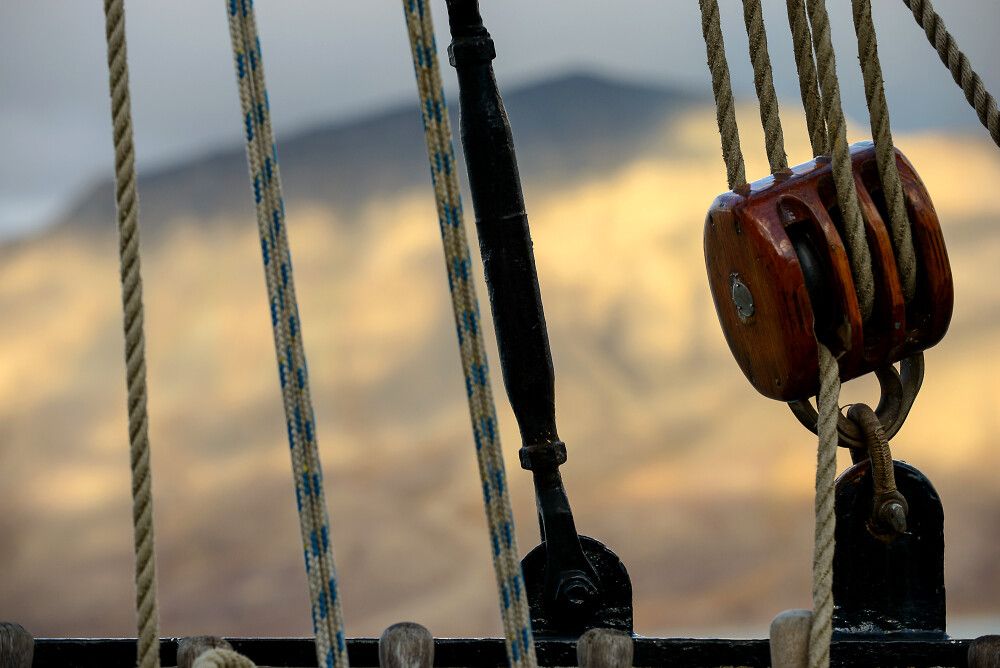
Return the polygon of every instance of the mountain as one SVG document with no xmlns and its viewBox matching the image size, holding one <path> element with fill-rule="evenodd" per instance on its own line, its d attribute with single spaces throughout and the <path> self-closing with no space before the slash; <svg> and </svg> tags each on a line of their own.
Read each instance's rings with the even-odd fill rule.
<svg viewBox="0 0 1000 668">
<path fill-rule="evenodd" d="M 521 168 L 550 180 L 577 178 L 580 173 L 597 173 L 616 168 L 651 148 L 643 142 L 662 120 L 689 107 L 697 99 L 686 91 L 622 82 L 581 73 L 550 79 L 512 90 L 505 100 L 518 143 Z M 415 100 L 379 113 L 278 138 L 284 190 L 287 201 L 325 207 L 350 217 L 378 195 L 427 185 L 428 175 L 421 123 Z M 235 211 L 249 211 L 245 155 L 241 146 L 138 176 L 145 237 L 156 239 L 169 219 L 193 216 L 212 220 Z M 114 219 L 113 183 L 109 179 L 84 193 L 56 225 L 106 230 Z M 457 100 L 450 113 L 458 136 Z"/>
<path fill-rule="evenodd" d="M 702 250 L 703 215 L 725 181 L 713 108 L 682 93 L 575 75 L 508 94 L 556 373 L 558 426 L 570 456 L 562 471 L 580 530 L 609 544 L 627 564 L 634 584 L 636 628 L 642 634 L 764 635 L 776 611 L 809 605 L 815 442 L 781 404 L 756 396 L 730 357 L 708 293 Z M 288 203 L 288 225 L 348 631 L 377 636 L 389 623 L 412 618 L 442 636 L 499 634 L 499 616 L 437 224 L 417 115 L 410 105 L 351 123 L 279 138 Z M 310 632 L 305 582 L 254 215 L 241 150 L 234 149 L 142 177 L 145 305 L 161 627 L 163 634 L 300 635 Z M 127 635 L 133 632 L 130 508 L 117 244 L 106 185 L 84 197 L 71 215 L 42 236 L 5 246 L 0 265 L 0 618 L 17 620 L 39 636 Z M 906 426 L 892 442 L 893 453 L 926 472 L 946 506 L 946 581 L 951 618 L 997 615 L 1000 598 L 1000 452 L 995 443 L 1000 424 L 1000 293 L 992 280 L 1000 250 L 999 156 L 984 136 L 897 133 L 897 141 L 928 185 L 941 218 L 955 276 L 956 310 L 948 337 L 927 354 L 927 379 Z M 518 431 L 507 405 L 489 340 L 495 391 L 522 551 L 538 543 L 530 476 L 517 466 Z M 756 106 L 738 108 L 748 174 L 767 174 Z M 783 121 L 792 162 L 810 155 L 800 109 L 786 104 Z M 873 382 L 847 385 L 841 402 L 875 401 Z M 866 137 L 866 129 L 850 127 L 852 141 Z"/>
</svg>

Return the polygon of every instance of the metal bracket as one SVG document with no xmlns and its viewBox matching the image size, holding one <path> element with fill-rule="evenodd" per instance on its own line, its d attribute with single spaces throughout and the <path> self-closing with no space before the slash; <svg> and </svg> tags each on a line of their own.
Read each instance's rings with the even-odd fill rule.
<svg viewBox="0 0 1000 668">
<path fill-rule="evenodd" d="M 939 496 L 928 479 L 914 467 L 899 461 L 893 462 L 896 486 L 908 503 L 907 531 L 888 542 L 871 531 L 870 520 L 874 496 L 874 487 L 870 461 L 866 460 L 849 468 L 838 478 L 835 503 L 837 516 L 833 582 L 835 635 L 842 638 L 897 636 L 941 639 L 945 637 L 945 619 L 943 508 Z"/>
</svg>

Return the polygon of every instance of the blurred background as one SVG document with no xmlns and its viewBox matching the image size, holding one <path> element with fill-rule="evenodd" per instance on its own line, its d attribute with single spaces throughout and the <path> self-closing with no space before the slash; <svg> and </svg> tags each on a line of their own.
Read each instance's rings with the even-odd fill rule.
<svg viewBox="0 0 1000 668">
<path fill-rule="evenodd" d="M 482 2 L 499 54 L 495 64 L 517 142 L 556 371 L 558 423 L 571 455 L 563 471 L 580 530 L 611 545 L 634 579 L 636 631 L 651 635 L 764 636 L 775 612 L 809 605 L 815 443 L 784 406 L 756 395 L 728 353 L 709 295 L 700 245 L 704 213 L 725 184 L 696 2 L 578 0 L 574 3 Z M 442 635 L 500 634 L 486 534 L 402 12 L 397 2 L 256 2 L 284 179 L 288 216 L 348 631 L 375 636 L 389 623 L 412 618 Z M 140 185 L 162 634 L 305 635 L 311 631 L 297 524 L 223 1 L 126 4 Z M 108 636 L 133 634 L 130 502 L 111 145 L 101 3 L 4 0 L 0 11 L 0 344 L 0 618 L 17 620 L 37 635 Z M 915 164 L 937 205 L 955 274 L 956 304 L 950 335 L 928 354 L 925 387 L 892 452 L 923 470 L 937 486 L 946 508 L 946 581 L 952 634 L 972 635 L 1000 629 L 1000 416 L 1000 293 L 995 280 L 1000 249 L 1000 156 L 902 2 L 873 2 L 897 144 Z M 992 91 L 1000 90 L 1000 6 L 993 0 L 967 0 L 938 8 Z M 750 176 L 767 174 L 739 2 L 722 0 L 722 11 Z M 791 163 L 809 160 L 783 1 L 766 0 L 764 6 Z M 849 3 L 829 3 L 852 142 L 869 137 Z M 522 551 L 537 543 L 530 476 L 517 467 L 518 433 L 501 389 L 493 342 L 489 342 Z M 862 380 L 846 386 L 842 401 L 876 400 L 873 384 Z M 445 66 L 446 85 L 455 99 L 454 72 Z M 443 32 L 444 2 L 432 6 Z"/>
</svg>

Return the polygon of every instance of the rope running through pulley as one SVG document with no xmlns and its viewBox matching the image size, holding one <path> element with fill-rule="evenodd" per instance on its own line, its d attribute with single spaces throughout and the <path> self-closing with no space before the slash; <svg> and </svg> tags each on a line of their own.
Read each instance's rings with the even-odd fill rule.
<svg viewBox="0 0 1000 668">
<path fill-rule="evenodd" d="M 786 0 L 786 5 L 810 141 L 814 154 L 830 152 L 836 197 L 843 217 L 842 230 L 863 320 L 870 318 L 874 307 L 875 281 L 846 138 L 846 128 L 825 0 Z M 832 578 L 835 528 L 834 487 L 838 430 L 840 381 L 837 361 L 827 346 L 816 340 L 819 370 L 818 425 L 813 576 L 813 601 L 807 653 L 809 667 L 828 666 L 833 614 Z M 853 0 L 853 10 L 880 176 L 887 193 L 894 247 L 906 297 L 912 298 L 916 281 L 914 251 L 896 167 L 869 0 Z M 744 192 L 747 186 L 717 0 L 700 0 L 703 32 L 730 188 L 735 192 Z M 744 0 L 743 6 L 766 149 L 772 173 L 781 176 L 788 168 L 774 87 L 760 0 Z"/>
</svg>

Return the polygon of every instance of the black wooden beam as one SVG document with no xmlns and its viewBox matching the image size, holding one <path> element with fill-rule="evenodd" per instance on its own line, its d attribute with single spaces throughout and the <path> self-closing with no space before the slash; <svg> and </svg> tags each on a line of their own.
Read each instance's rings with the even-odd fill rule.
<svg viewBox="0 0 1000 668">
<path fill-rule="evenodd" d="M 686 639 L 680 638 L 636 638 L 635 643 L 635 667 L 667 666 L 688 667 L 731 665 L 764 667 L 769 665 L 768 641 L 763 640 Z M 876 667 L 911 666 L 917 668 L 936 666 L 965 667 L 970 640 L 842 640 L 833 642 L 831 666 Z M 34 668 L 107 668 L 133 666 L 135 661 L 136 644 L 134 639 L 65 639 L 44 638 L 36 640 Z M 308 638 L 229 638 L 230 642 L 236 650 L 262 666 L 311 668 L 316 666 L 313 640 Z M 446 668 L 499 668 L 507 665 L 503 640 L 496 638 L 474 639 L 455 638 L 435 640 L 435 666 Z M 537 653 L 540 666 L 576 666 L 575 639 L 537 641 Z M 360 638 L 347 641 L 351 664 L 357 668 L 378 666 L 377 638 Z M 164 666 L 176 665 L 177 638 L 164 638 L 161 645 L 161 661 Z"/>
</svg>

